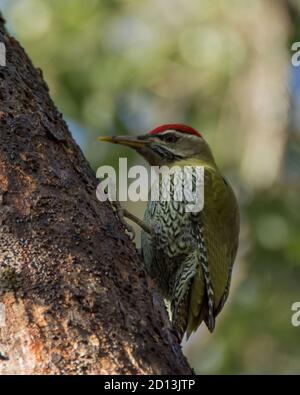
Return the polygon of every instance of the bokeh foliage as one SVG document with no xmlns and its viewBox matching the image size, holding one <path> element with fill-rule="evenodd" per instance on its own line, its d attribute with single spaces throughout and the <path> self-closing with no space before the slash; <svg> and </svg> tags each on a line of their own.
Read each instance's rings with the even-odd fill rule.
<svg viewBox="0 0 300 395">
<path fill-rule="evenodd" d="M 202 327 L 183 347 L 195 371 L 203 373 L 300 373 L 300 328 L 291 326 L 292 304 L 300 299 L 300 231 L 299 176 L 300 154 L 299 136 L 300 128 L 300 68 L 291 67 L 290 45 L 294 41 L 300 41 L 299 19 L 300 1 L 242 0 L 219 1 L 215 0 L 63 0 L 0 0 L 0 6 L 7 20 L 9 29 L 21 42 L 36 65 L 42 69 L 53 99 L 64 115 L 76 140 L 81 146 L 94 169 L 103 164 L 117 165 L 118 156 L 128 156 L 131 163 L 143 160 L 124 149 L 97 143 L 96 136 L 103 134 L 142 133 L 162 123 L 182 122 L 192 125 L 203 133 L 211 145 L 219 164 L 232 182 L 239 197 L 242 219 L 240 251 L 234 274 L 231 296 L 218 322 L 216 331 L 212 336 Z M 142 206 L 136 206 L 136 210 L 141 214 Z"/>
</svg>

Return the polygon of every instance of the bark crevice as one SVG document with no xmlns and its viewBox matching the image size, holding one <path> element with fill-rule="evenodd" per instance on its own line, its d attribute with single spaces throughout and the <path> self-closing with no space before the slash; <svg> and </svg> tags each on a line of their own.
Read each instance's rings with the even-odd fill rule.
<svg viewBox="0 0 300 395">
<path fill-rule="evenodd" d="M 47 85 L 43 80 L 41 71 L 35 68 L 17 41 L 6 32 L 3 19 L 0 14 L 0 42 L 5 42 L 7 61 L 6 67 L 0 67 L 0 300 L 5 309 L 5 323 L 0 323 L 0 374 L 144 374 L 191 374 L 190 369 L 182 353 L 177 339 L 165 319 L 161 305 L 153 302 L 147 279 L 134 245 L 130 241 L 108 203 L 100 203 L 96 198 L 97 179 L 78 146 L 73 140 L 63 119 L 50 98 Z"/>
</svg>

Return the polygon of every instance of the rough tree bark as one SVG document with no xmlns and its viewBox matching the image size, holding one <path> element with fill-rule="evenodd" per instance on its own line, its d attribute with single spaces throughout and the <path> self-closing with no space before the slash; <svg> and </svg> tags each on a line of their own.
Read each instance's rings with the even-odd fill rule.
<svg viewBox="0 0 300 395">
<path fill-rule="evenodd" d="M 3 314 L 0 320 L 0 374 L 190 374 L 191 370 L 182 354 L 178 340 L 167 324 L 161 307 L 153 302 L 146 277 L 134 246 L 129 240 L 108 203 L 100 204 L 95 195 L 97 180 L 80 150 L 72 138 L 65 123 L 49 97 L 48 89 L 39 70 L 35 69 L 19 43 L 7 33 L 0 14 L 0 42 L 6 43 L 7 65 L 0 68 L 0 288 L 1 311 L 5 310 L 5 321 Z"/>
</svg>

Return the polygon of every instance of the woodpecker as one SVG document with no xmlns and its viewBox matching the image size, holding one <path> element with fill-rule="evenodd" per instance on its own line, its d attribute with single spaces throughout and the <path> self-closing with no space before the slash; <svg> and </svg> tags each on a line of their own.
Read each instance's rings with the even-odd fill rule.
<svg viewBox="0 0 300 395">
<path fill-rule="evenodd" d="M 179 124 L 168 124 L 157 127 L 144 135 L 135 137 L 129 136 L 99 137 L 99 140 L 123 145 L 133 148 L 153 166 L 204 166 L 204 205 L 202 210 L 196 213 L 184 210 L 185 202 L 175 202 L 172 198 L 168 201 L 148 201 L 143 221 L 123 209 L 123 214 L 142 227 L 141 242 L 141 251 L 147 272 L 153 280 L 169 307 L 171 321 L 181 340 L 186 332 L 187 338 L 204 322 L 211 333 L 214 329 L 216 317 L 222 309 L 228 297 L 233 265 L 238 247 L 239 225 L 239 210 L 235 195 L 229 183 L 221 173 L 216 163 L 208 144 L 200 133 L 191 127 Z"/>
</svg>

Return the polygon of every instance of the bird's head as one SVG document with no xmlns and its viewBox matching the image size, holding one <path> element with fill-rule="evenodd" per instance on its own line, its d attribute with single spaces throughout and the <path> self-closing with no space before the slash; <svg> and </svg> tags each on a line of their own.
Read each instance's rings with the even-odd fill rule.
<svg viewBox="0 0 300 395">
<path fill-rule="evenodd" d="M 178 162 L 201 161 L 215 166 L 214 158 L 208 145 L 200 133 L 191 127 L 180 124 L 165 124 L 154 129 L 144 135 L 136 136 L 125 136 L 99 137 L 99 140 L 112 143 L 125 145 L 134 149 L 146 159 L 153 166 L 172 165 Z"/>
</svg>

